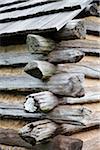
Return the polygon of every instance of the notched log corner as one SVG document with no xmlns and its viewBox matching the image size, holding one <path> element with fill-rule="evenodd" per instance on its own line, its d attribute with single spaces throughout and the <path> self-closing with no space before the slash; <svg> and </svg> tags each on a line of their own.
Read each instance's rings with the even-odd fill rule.
<svg viewBox="0 0 100 150">
<path fill-rule="evenodd" d="M 81 97 L 85 95 L 84 89 L 83 87 L 84 75 L 82 74 L 72 73 L 74 74 L 68 73 L 61 73 L 59 74 L 53 75 L 50 79 L 47 84 L 48 86 L 49 91 L 50 91 L 55 94 L 64 96 L 77 97 Z"/>
<path fill-rule="evenodd" d="M 30 123 L 19 130 L 19 134 L 22 138 L 23 139 L 27 142 L 31 144 L 32 145 L 38 144 L 44 142 L 48 141 L 52 136 L 53 138 L 54 133 L 56 132 L 57 126 L 57 125 L 49 120 L 40 120 L 42 121 L 38 121 Z"/>
<path fill-rule="evenodd" d="M 41 79 L 47 79 L 55 73 L 56 69 L 56 67 L 52 64 L 46 61 L 34 61 L 29 63 L 25 66 L 24 70 L 25 72 L 34 77 Z"/>
<path fill-rule="evenodd" d="M 46 54 L 55 49 L 56 43 L 51 39 L 45 38 L 39 35 L 29 34 L 27 37 L 27 42 L 28 48 L 31 53 L 42 53 Z"/>
<path fill-rule="evenodd" d="M 30 112 L 34 112 L 38 110 L 45 112 L 47 112 L 51 111 L 54 107 L 58 105 L 58 101 L 57 97 L 50 92 L 49 91 L 45 91 L 43 92 L 35 93 L 31 94 L 26 97 L 26 102 L 24 103 L 24 107 L 26 111 Z"/>
<path fill-rule="evenodd" d="M 60 63 L 64 62 L 71 63 L 79 62 L 85 55 L 85 53 L 76 49 L 70 48 L 71 49 L 65 48 L 67 49 L 62 50 L 64 49 L 54 51 L 49 54 L 48 57 L 49 62 L 56 63 Z"/>
</svg>

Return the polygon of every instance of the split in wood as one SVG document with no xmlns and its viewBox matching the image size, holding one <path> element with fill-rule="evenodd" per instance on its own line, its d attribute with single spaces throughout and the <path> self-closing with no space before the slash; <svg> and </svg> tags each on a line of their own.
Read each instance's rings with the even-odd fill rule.
<svg viewBox="0 0 100 150">
<path fill-rule="evenodd" d="M 66 49 L 58 50 L 51 52 L 48 56 L 48 58 L 49 62 L 56 63 L 66 62 L 69 63 L 74 63 L 79 61 L 85 56 L 84 52 L 80 51 L 76 49 L 70 48 L 71 49 Z"/>
<path fill-rule="evenodd" d="M 54 50 L 56 45 L 54 41 L 50 39 L 42 37 L 42 36 L 31 34 L 30 33 L 27 37 L 27 42 L 28 48 L 31 53 L 42 53 L 46 54 L 53 50 Z"/>
<path fill-rule="evenodd" d="M 64 28 L 59 31 L 55 33 L 54 33 L 52 38 L 56 39 L 57 40 L 65 40 L 76 39 L 80 39 L 80 38 L 84 39 L 86 35 L 86 30 L 84 25 L 84 21 L 83 20 L 73 19 L 75 20 L 71 20 L 65 27 L 62 27 Z"/>
<path fill-rule="evenodd" d="M 76 63 L 68 64 L 59 64 L 57 68 L 57 72 L 61 72 L 72 73 L 76 73 L 74 72 L 79 73 L 83 73 L 86 77 L 91 78 L 100 79 L 100 69 L 99 64 L 87 62 L 80 62 L 78 63 L 74 64 Z"/>
<path fill-rule="evenodd" d="M 62 73 L 54 75 L 53 75 L 48 82 L 48 87 L 49 91 L 50 91 L 55 94 L 65 96 L 77 97 L 81 97 L 84 96 L 85 92 L 84 94 L 83 82 L 84 80 L 84 76 L 83 74 L 75 73 L 71 74 L 73 73 Z"/>
<path fill-rule="evenodd" d="M 56 69 L 56 67 L 52 64 L 46 61 L 34 61 L 29 63 L 28 63 L 24 69 L 24 71 L 32 76 L 33 76 L 40 79 L 47 79 L 55 73 Z"/>
</svg>

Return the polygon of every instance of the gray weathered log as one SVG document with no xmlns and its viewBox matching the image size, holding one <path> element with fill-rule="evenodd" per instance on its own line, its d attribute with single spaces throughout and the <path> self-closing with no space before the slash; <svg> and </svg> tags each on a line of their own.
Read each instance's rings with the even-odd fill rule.
<svg viewBox="0 0 100 150">
<path fill-rule="evenodd" d="M 57 70 L 57 72 L 61 72 L 72 73 L 76 73 L 74 72 L 79 73 L 83 73 L 86 77 L 91 78 L 93 78 L 100 79 L 100 71 L 99 62 L 98 64 L 94 62 L 95 63 L 85 62 L 80 62 L 76 64 L 75 63 L 69 64 L 59 64 Z"/>
<path fill-rule="evenodd" d="M 54 150 L 82 150 L 83 142 L 81 140 L 69 137 L 63 136 L 64 135 L 59 135 L 55 137 L 52 142 L 53 146 L 52 145 L 53 149 Z"/>
<path fill-rule="evenodd" d="M 56 49 L 61 50 L 59 49 L 64 49 L 69 47 L 73 48 L 71 47 L 77 48 L 75 47 L 80 48 L 90 48 L 95 49 L 93 48 L 100 49 L 100 42 L 99 42 L 95 40 L 79 39 L 76 39 L 74 40 L 62 41 L 59 43 L 58 44 L 56 48 Z"/>
<path fill-rule="evenodd" d="M 29 63 L 25 66 L 24 71 L 30 75 L 40 79 L 47 79 L 55 73 L 56 69 L 56 67 L 52 64 L 46 61 L 34 61 L 30 63 Z"/>
<path fill-rule="evenodd" d="M 83 126 L 87 124 L 87 123 L 91 118 L 92 113 L 91 110 L 87 109 L 82 107 L 83 108 L 72 108 L 69 106 L 61 105 L 63 106 L 59 106 L 52 110 L 52 112 L 49 112 L 48 115 L 48 119 L 52 119 L 54 122 L 62 124 L 65 123 L 65 124 L 68 123 L 68 124 L 81 125 Z M 93 122 L 94 124 L 94 121 Z"/>
<path fill-rule="evenodd" d="M 42 36 L 31 34 L 30 33 L 27 37 L 27 42 L 28 48 L 31 53 L 48 53 L 53 50 L 54 50 L 56 45 L 54 41 L 50 39 L 42 37 Z"/>
<path fill-rule="evenodd" d="M 85 92 L 84 94 L 84 89 L 82 84 L 83 84 L 84 79 L 84 75 L 83 74 L 75 73 L 71 74 L 73 73 L 60 73 L 62 74 L 57 74 L 51 77 L 49 81 L 48 82 L 48 87 L 49 91 L 50 91 L 55 94 L 59 95 L 68 96 L 75 97 L 79 97 L 84 96 Z"/>
<path fill-rule="evenodd" d="M 29 113 L 25 112 L 24 107 L 23 109 L 23 105 L 17 105 L 19 104 L 15 105 L 11 104 L 6 104 L 0 103 L 0 118 L 4 118 L 2 119 L 6 118 L 7 120 L 7 118 L 11 119 L 15 119 L 28 120 L 32 120 L 30 121 L 35 120 L 36 120 L 44 118 L 45 115 L 41 113 L 36 113 L 32 114 L 34 113 Z"/>
<path fill-rule="evenodd" d="M 66 62 L 69 63 L 74 63 L 80 61 L 84 56 L 85 55 L 84 52 L 80 51 L 76 49 L 70 48 L 72 49 L 66 49 L 58 50 L 51 52 L 48 56 L 48 58 L 49 62 L 56 63 Z"/>
<path fill-rule="evenodd" d="M 73 104 L 71 105 L 76 104 L 80 104 L 89 103 L 93 103 L 100 102 L 100 93 L 99 93 L 95 91 L 93 92 L 87 93 L 86 92 L 84 97 L 77 98 L 67 97 L 63 97 L 61 100 L 60 104 Z"/>
<path fill-rule="evenodd" d="M 0 53 L 0 66 L 24 66 L 29 62 L 33 61 L 34 60 L 46 60 L 46 57 L 41 54 L 31 54 L 27 52 L 22 53 L 24 52 L 17 53 L 15 52 L 6 52 L 2 53 L 4 52 Z"/>
<path fill-rule="evenodd" d="M 32 145 L 26 142 L 19 136 L 18 131 L 12 129 L 8 129 L 0 128 L 0 144 L 8 145 L 12 146 L 25 147 L 31 149 L 32 147 Z"/>
<path fill-rule="evenodd" d="M 82 50 L 85 54 L 85 55 L 90 56 L 95 56 L 100 57 L 100 50 L 95 48 L 78 48 L 78 50 Z"/>
<path fill-rule="evenodd" d="M 43 92 L 35 93 L 31 94 L 26 97 L 26 102 L 24 103 L 24 107 L 26 111 L 30 112 L 34 112 L 38 110 L 40 110 L 44 112 L 47 112 L 51 110 L 56 106 L 57 106 L 59 102 L 58 103 L 58 98 L 50 92 L 49 91 L 45 91 Z"/>
<path fill-rule="evenodd" d="M 45 84 L 46 83 L 44 83 L 40 80 L 36 78 L 30 76 L 26 74 L 26 75 L 10 76 L 1 76 L 0 79 L 0 91 L 19 91 L 24 92 L 26 91 L 31 92 L 35 92 L 47 90 L 47 88 Z"/>
<path fill-rule="evenodd" d="M 77 19 L 70 21 L 68 24 L 59 31 L 53 34 L 53 38 L 57 40 L 63 40 L 78 39 L 83 38 L 84 39 L 86 35 L 86 30 L 84 25 L 84 21 L 82 20 Z"/>
<path fill-rule="evenodd" d="M 38 144 L 42 142 L 46 141 L 52 137 L 55 133 L 57 129 L 57 125 L 53 122 L 52 122 L 49 120 L 43 120 L 39 121 L 33 122 L 25 126 L 19 130 L 19 133 L 22 138 L 29 143 L 33 145 Z"/>
</svg>

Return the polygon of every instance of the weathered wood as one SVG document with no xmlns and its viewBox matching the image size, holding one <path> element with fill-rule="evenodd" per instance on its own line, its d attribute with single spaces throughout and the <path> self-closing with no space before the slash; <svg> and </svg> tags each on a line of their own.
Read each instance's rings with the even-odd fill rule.
<svg viewBox="0 0 100 150">
<path fill-rule="evenodd" d="M 91 15 L 96 16 L 100 15 L 98 14 L 97 5 L 96 3 L 93 3 L 89 5 L 85 8 L 85 11 L 86 15 L 91 16 Z"/>
<path fill-rule="evenodd" d="M 53 50 L 54 50 L 56 45 L 54 41 L 50 39 L 42 37 L 42 36 L 31 34 L 30 33 L 27 37 L 27 42 L 28 48 L 31 53 L 48 53 Z"/>
<path fill-rule="evenodd" d="M 24 106 L 25 110 L 29 112 L 33 112 L 37 110 L 40 110 L 44 112 L 47 112 L 51 110 L 56 106 L 57 106 L 59 102 L 58 101 L 57 97 L 50 92 L 49 91 L 45 91 L 43 92 L 35 93 L 31 94 L 26 97 L 26 103 L 25 101 Z"/>
<path fill-rule="evenodd" d="M 19 136 L 18 131 L 11 129 L 6 129 L 0 128 L 0 144 L 8 145 L 15 146 L 24 147 L 32 149 L 30 148 L 32 148 L 31 144 L 30 144 L 26 142 Z"/>
<path fill-rule="evenodd" d="M 84 96 L 85 92 L 84 94 L 84 89 L 82 85 L 84 79 L 84 75 L 82 74 L 72 73 L 74 74 L 66 73 L 60 73 L 62 74 L 57 74 L 52 76 L 48 82 L 48 89 L 55 94 L 59 95 L 68 96 L 75 97 L 79 97 Z"/>
<path fill-rule="evenodd" d="M 92 17 L 88 17 L 84 19 L 84 23 L 88 34 L 97 35 L 99 35 L 100 31 L 100 25 L 99 27 L 100 22 L 99 18 L 91 16 Z"/>
<path fill-rule="evenodd" d="M 13 52 L 3 52 L 5 53 L 0 53 L 0 66 L 24 66 L 29 62 L 33 61 L 34 60 L 44 60 L 47 58 L 41 54 L 31 54 L 27 52 L 17 52 L 19 53 Z"/>
<path fill-rule="evenodd" d="M 1 76 L 0 79 L 0 91 L 19 91 L 23 92 L 21 91 L 26 92 L 24 91 L 33 92 L 37 92 L 43 90 L 41 91 L 46 90 L 47 90 L 47 88 L 45 84 L 46 83 L 44 83 L 40 80 L 36 78 L 30 76 L 26 74 L 27 75 L 19 75 L 15 77 L 16 76 Z"/>
<path fill-rule="evenodd" d="M 98 64 L 94 62 L 95 63 L 85 62 L 80 62 L 76 64 L 75 63 L 69 64 L 59 64 L 57 70 L 57 72 L 62 72 L 73 73 L 77 72 L 78 73 L 83 73 L 86 77 L 91 78 L 93 78 L 100 79 L 100 71 L 99 62 Z"/>
<path fill-rule="evenodd" d="M 5 119 L 3 118 L 15 119 L 28 120 L 32 120 L 30 121 L 35 120 L 36 120 L 44 118 L 43 116 L 45 116 L 41 113 L 36 113 L 32 114 L 34 113 L 29 113 L 25 112 L 25 111 L 22 105 L 4 104 L 0 103 L 0 118 L 1 118 Z"/>
<path fill-rule="evenodd" d="M 56 131 L 57 127 L 57 125 L 49 120 L 43 120 L 41 121 L 33 122 L 27 125 L 20 129 L 19 133 L 22 138 L 29 143 L 33 145 L 46 141 L 52 137 Z"/>
<path fill-rule="evenodd" d="M 47 79 L 55 73 L 56 69 L 56 67 L 52 64 L 46 61 L 34 61 L 32 62 L 27 64 L 24 69 L 25 72 L 34 77 L 41 79 Z"/>
<path fill-rule="evenodd" d="M 64 27 L 62 27 L 64 28 L 59 31 L 53 34 L 53 38 L 57 40 L 63 40 L 78 39 L 83 38 L 84 39 L 86 35 L 86 30 L 84 25 L 84 21 L 82 20 L 76 19 L 71 21 Z"/>
<path fill-rule="evenodd" d="M 53 146 L 53 149 L 56 150 L 82 150 L 82 148 L 83 142 L 81 140 L 77 139 L 64 136 L 60 135 L 59 135 L 55 137 L 52 142 Z"/>
<path fill-rule="evenodd" d="M 50 53 L 48 57 L 49 62 L 56 63 L 66 62 L 69 63 L 74 63 L 79 61 L 84 57 L 84 53 L 83 52 L 76 49 L 77 50 L 70 48 L 72 49 L 67 49 L 57 50 Z"/>
<path fill-rule="evenodd" d="M 81 39 L 77 39 L 75 40 L 61 41 L 61 42 L 57 44 L 59 45 L 55 48 L 59 50 L 62 49 L 64 49 L 70 47 L 74 47 L 77 48 L 75 47 L 80 48 L 90 48 L 95 49 L 93 48 L 100 49 L 100 42 L 96 41 L 98 40 L 93 40 L 83 39 L 85 40 Z"/>
<path fill-rule="evenodd" d="M 86 54 L 84 55 L 91 56 L 95 56 L 100 57 L 100 50 L 95 48 L 82 48 L 79 50 L 81 50 Z"/>
<path fill-rule="evenodd" d="M 67 97 L 63 97 L 61 100 L 60 104 L 73 104 L 71 105 L 76 104 L 80 104 L 89 103 L 93 103 L 100 102 L 100 93 L 99 93 L 95 91 L 92 93 L 93 92 L 87 93 L 86 92 L 84 97 L 77 98 Z"/>
</svg>

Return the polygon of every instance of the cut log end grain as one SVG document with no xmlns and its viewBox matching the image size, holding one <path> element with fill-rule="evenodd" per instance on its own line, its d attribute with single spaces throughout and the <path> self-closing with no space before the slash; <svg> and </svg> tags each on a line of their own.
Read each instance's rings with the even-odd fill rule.
<svg viewBox="0 0 100 150">
<path fill-rule="evenodd" d="M 46 141 L 52 137 L 56 131 L 57 127 L 57 125 L 49 120 L 43 120 L 41 121 L 33 122 L 27 125 L 20 129 L 19 134 L 25 141 L 33 145 Z"/>
<path fill-rule="evenodd" d="M 56 70 L 56 67 L 52 64 L 48 62 L 44 61 L 33 61 L 35 62 L 31 62 L 26 65 L 24 69 L 25 72 L 34 77 L 41 79 L 47 79 L 51 76 L 53 75 L 51 74 L 54 74 Z"/>
<path fill-rule="evenodd" d="M 44 53 L 44 54 L 48 53 L 53 50 L 54 50 L 56 45 L 54 41 L 51 39 L 45 38 L 39 35 L 29 34 L 27 37 L 27 42 L 28 48 L 31 53 Z"/>
<path fill-rule="evenodd" d="M 31 112 L 33 112 L 39 110 L 45 112 L 47 112 L 51 110 L 56 106 L 58 105 L 58 101 L 57 97 L 50 92 L 49 91 L 45 91 L 43 92 L 35 93 L 31 94 L 26 97 L 26 102 L 24 103 L 24 107 L 26 111 Z"/>
</svg>

